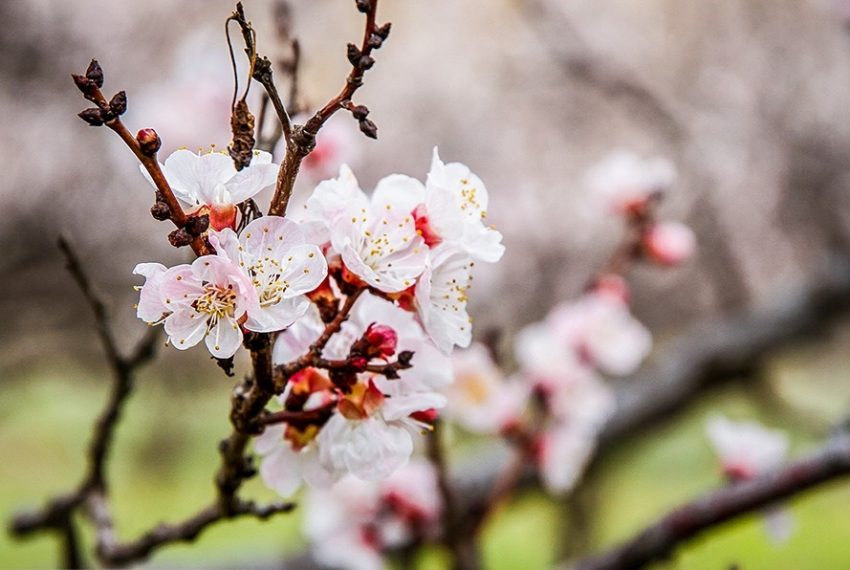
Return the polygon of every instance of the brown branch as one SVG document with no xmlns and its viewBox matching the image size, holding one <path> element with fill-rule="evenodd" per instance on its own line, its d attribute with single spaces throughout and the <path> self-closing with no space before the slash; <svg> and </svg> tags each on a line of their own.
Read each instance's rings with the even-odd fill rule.
<svg viewBox="0 0 850 570">
<path fill-rule="evenodd" d="M 168 216 L 179 230 L 185 227 L 189 218 L 183 210 L 164 175 L 157 158 L 157 152 L 161 144 L 159 137 L 152 129 L 145 129 L 135 138 L 119 118 L 126 110 L 126 97 L 123 91 L 107 101 L 100 88 L 103 83 L 103 72 L 96 60 L 92 60 L 85 75 L 73 75 L 74 80 L 78 88 L 86 99 L 96 104 L 97 108 L 87 109 L 80 113 L 80 117 L 89 124 L 93 126 L 105 125 L 117 134 L 134 154 L 150 176 L 163 200 L 168 207 Z M 205 239 L 199 236 L 194 236 L 191 241 L 192 250 L 199 256 L 212 253 Z"/>
<path fill-rule="evenodd" d="M 366 7 L 366 19 L 363 37 L 360 48 L 349 43 L 349 59 L 352 64 L 352 68 L 341 91 L 330 100 L 303 125 L 293 125 L 291 135 L 287 140 L 287 150 L 279 171 L 275 191 L 269 211 L 270 215 L 284 216 L 302 161 L 314 148 L 318 132 L 329 118 L 337 111 L 350 106 L 353 95 L 362 84 L 365 71 L 371 67 L 374 62 L 371 56 L 373 49 L 377 49 L 389 34 L 389 24 L 380 27 L 376 26 L 376 17 L 378 0 L 366 0 L 357 4 Z M 374 134 L 370 129 L 374 129 L 374 125 L 363 114 L 361 120 L 361 130 Z"/>
<path fill-rule="evenodd" d="M 357 289 L 349 295 L 341 308 L 332 321 L 328 323 L 319 338 L 313 343 L 305 354 L 291 362 L 275 367 L 274 372 L 275 391 L 279 393 L 283 391 L 289 378 L 294 374 L 305 368 L 312 366 L 320 360 L 322 351 L 332 336 L 338 332 L 343 324 L 347 319 L 357 300 L 366 289 Z"/>
<path fill-rule="evenodd" d="M 617 446 L 642 434 L 653 425 L 685 410 L 689 404 L 710 388 L 747 374 L 774 351 L 802 339 L 810 339 L 850 311 L 850 258 L 834 257 L 809 282 L 790 289 L 788 294 L 757 308 L 744 311 L 734 316 L 724 316 L 697 323 L 668 345 L 649 367 L 637 375 L 616 384 L 617 410 L 602 432 L 590 469 Z M 501 446 L 495 446 L 458 468 L 454 482 L 462 517 L 473 517 L 487 502 L 489 493 L 510 457 Z M 536 481 L 530 468 L 523 473 L 522 485 Z"/>
<path fill-rule="evenodd" d="M 40 510 L 18 514 L 12 521 L 10 529 L 15 536 L 25 536 L 37 531 L 53 529 L 65 532 L 67 541 L 72 531 L 72 514 L 94 490 L 106 490 L 105 468 L 114 433 L 122 408 L 131 392 L 136 370 L 153 358 L 159 331 L 153 329 L 142 338 L 127 357 L 121 354 L 114 337 L 105 304 L 95 291 L 78 255 L 69 241 L 63 237 L 59 240 L 59 246 L 66 259 L 67 268 L 83 294 L 94 315 L 98 333 L 112 371 L 113 381 L 107 402 L 95 425 L 93 436 L 88 448 L 88 460 L 86 473 L 74 491 L 53 498 Z"/>
<path fill-rule="evenodd" d="M 157 549 L 170 544 L 180 542 L 193 542 L 208 527 L 223 520 L 248 516 L 265 520 L 276 514 L 289 512 L 296 506 L 292 503 L 274 503 L 264 506 L 259 506 L 249 501 L 238 501 L 231 510 L 225 510 L 219 503 L 213 503 L 182 522 L 171 524 L 159 524 L 135 541 L 127 543 L 119 543 L 115 538 L 109 505 L 100 494 L 92 494 L 89 504 L 89 514 L 95 524 L 97 535 L 97 550 L 100 560 L 109 566 L 118 567 L 146 559 Z"/>
<path fill-rule="evenodd" d="M 665 559 L 680 545 L 703 532 L 730 520 L 751 513 L 776 502 L 796 495 L 822 484 L 850 474 L 850 437 L 844 436 L 828 443 L 819 451 L 791 463 L 785 467 L 752 480 L 731 485 L 673 509 L 657 522 L 650 525 L 626 542 L 606 553 L 580 561 L 576 567 L 579 570 L 628 570 L 641 568 L 654 561 Z"/>
</svg>

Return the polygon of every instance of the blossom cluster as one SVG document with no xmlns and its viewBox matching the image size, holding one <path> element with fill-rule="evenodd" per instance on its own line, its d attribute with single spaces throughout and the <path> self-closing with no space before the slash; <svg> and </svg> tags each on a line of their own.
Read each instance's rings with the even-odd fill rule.
<svg viewBox="0 0 850 570">
<path fill-rule="evenodd" d="M 288 497 L 304 482 L 324 487 L 349 475 L 368 481 L 383 480 L 405 465 L 413 452 L 414 434 L 427 428 L 447 401 L 439 391 L 453 380 L 449 356 L 455 346 L 467 347 L 471 340 L 471 320 L 465 308 L 474 261 L 496 262 L 503 254 L 500 234 L 485 223 L 489 194 L 480 179 L 461 163 L 444 163 L 435 151 L 425 183 L 403 175 L 386 176 L 368 196 L 345 164 L 336 178 L 319 182 L 302 211 L 290 217 L 267 216 L 239 222 L 239 205 L 273 183 L 278 168 L 268 153 L 256 152 L 250 165 L 237 172 L 225 153 L 176 150 L 161 167 L 177 198 L 186 205 L 190 217 L 209 216 L 209 228 L 203 235 L 216 253 L 170 268 L 152 262 L 138 265 L 135 272 L 146 278 L 137 308 L 138 317 L 151 324 L 163 324 L 171 345 L 183 350 L 204 341 L 212 356 L 226 360 L 237 352 L 247 332 L 274 334 L 273 364 L 283 366 L 307 354 L 316 360 L 294 371 L 277 399 L 288 418 L 268 426 L 256 442 L 256 451 L 264 457 L 259 471 L 267 485 Z M 339 312 L 342 297 L 351 302 L 345 319 L 316 352 L 313 346 Z"/>
</svg>

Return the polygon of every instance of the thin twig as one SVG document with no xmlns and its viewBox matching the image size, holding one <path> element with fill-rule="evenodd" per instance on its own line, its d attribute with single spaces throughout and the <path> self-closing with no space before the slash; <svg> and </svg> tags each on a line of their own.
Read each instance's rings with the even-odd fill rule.
<svg viewBox="0 0 850 570">
<path fill-rule="evenodd" d="M 337 111 L 347 106 L 357 89 L 362 85 L 364 73 L 371 65 L 371 54 L 376 45 L 380 45 L 380 41 L 375 42 L 377 28 L 376 19 L 378 0 L 371 0 L 367 11 L 363 37 L 356 61 L 352 61 L 352 68 L 341 91 L 329 101 L 302 126 L 297 125 L 293 126 L 291 134 L 287 139 L 287 150 L 279 171 L 274 193 L 268 214 L 280 216 L 285 215 L 302 160 L 314 149 L 317 134 L 328 119 Z"/>
<path fill-rule="evenodd" d="M 785 467 L 751 480 L 735 484 L 679 506 L 620 545 L 608 552 L 580 561 L 577 566 L 577 570 L 629 570 L 641 568 L 652 562 L 667 558 L 677 547 L 703 532 L 730 520 L 755 511 L 781 500 L 797 495 L 814 487 L 850 474 L 850 437 L 845 436 L 829 442 L 819 451 L 789 464 Z"/>
</svg>

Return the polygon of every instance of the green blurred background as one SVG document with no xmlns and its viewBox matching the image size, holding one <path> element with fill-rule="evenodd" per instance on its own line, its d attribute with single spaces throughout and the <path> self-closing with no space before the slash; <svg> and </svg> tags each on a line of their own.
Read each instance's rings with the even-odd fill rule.
<svg viewBox="0 0 850 570">
<path fill-rule="evenodd" d="M 769 362 L 765 380 L 735 383 L 709 393 L 675 417 L 611 450 L 590 474 L 582 493 L 589 522 L 581 540 L 594 550 L 626 538 L 672 506 L 721 485 L 717 464 L 704 436 L 704 418 L 717 411 L 736 417 L 758 419 L 790 432 L 795 455 L 815 446 L 830 426 L 842 419 L 850 394 L 846 373 L 850 366 L 850 326 L 834 330 L 828 341 L 782 351 Z M 155 363 L 143 372 L 118 434 L 111 465 L 115 515 L 119 536 L 130 539 L 160 521 L 178 520 L 204 505 L 213 494 L 212 476 L 217 464 L 216 441 L 228 431 L 226 419 L 230 382 L 209 363 L 206 367 L 209 377 L 193 378 Z M 4 384 L 0 415 L 3 437 L 0 441 L 0 512 L 7 514 L 38 503 L 52 493 L 68 489 L 82 471 L 85 445 L 108 382 L 104 369 L 94 366 L 91 372 L 45 369 L 31 376 L 9 379 Z M 726 569 L 734 563 L 747 570 L 798 570 L 802 568 L 843 568 L 850 565 L 850 516 L 850 485 L 849 481 L 830 484 L 796 498 L 790 505 L 796 527 L 790 541 L 776 545 L 767 538 L 759 515 L 749 516 L 715 529 L 686 545 L 665 568 Z M 173 545 L 158 552 L 145 567 L 278 567 L 281 560 L 305 548 L 299 527 L 299 510 L 263 523 L 249 520 L 222 523 L 206 531 L 194 545 Z M 564 523 L 566 507 L 536 491 L 525 491 L 497 514 L 485 530 L 483 547 L 486 569 L 549 569 L 571 537 Z M 44 536 L 17 542 L 4 534 L 0 540 L 0 568 L 48 568 L 56 566 L 59 552 L 56 538 Z M 423 568 L 443 568 L 446 558 L 441 552 L 429 552 L 418 561 Z M 267 500 L 274 498 L 256 479 L 246 484 L 245 495 Z"/>
</svg>

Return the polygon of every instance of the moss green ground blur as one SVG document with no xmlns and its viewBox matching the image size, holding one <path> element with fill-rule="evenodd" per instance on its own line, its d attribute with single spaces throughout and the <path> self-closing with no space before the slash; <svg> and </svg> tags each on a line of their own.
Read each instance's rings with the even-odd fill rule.
<svg viewBox="0 0 850 570">
<path fill-rule="evenodd" d="M 674 420 L 610 454 L 594 479 L 597 510 L 590 540 L 597 548 L 622 539 L 682 500 L 721 484 L 703 434 L 703 419 L 715 409 L 737 417 L 756 417 L 792 432 L 795 454 L 817 444 L 818 428 L 840 418 L 850 403 L 850 335 L 847 329 L 827 347 L 799 348 L 780 355 L 770 364 L 771 385 L 798 405 L 795 414 L 775 408 L 763 393 L 730 386 L 712 394 Z M 128 409 L 111 465 L 118 530 L 122 537 L 131 537 L 160 519 L 175 520 L 192 512 L 212 497 L 211 473 L 217 461 L 216 442 L 227 431 L 226 414 L 230 383 L 210 366 L 211 378 L 201 383 L 174 373 L 168 384 L 154 375 L 164 372 L 155 365 L 139 379 L 138 390 Z M 0 400 L 0 512 L 6 517 L 19 508 L 37 504 L 51 493 L 68 488 L 84 467 L 82 455 L 91 422 L 103 399 L 105 378 L 63 371 L 5 382 Z M 789 542 L 778 546 L 767 540 L 757 515 L 726 525 L 688 544 L 673 561 L 658 568 L 726 570 L 733 562 L 745 570 L 841 569 L 850 567 L 850 480 L 803 495 L 790 504 L 797 528 Z M 165 548 L 148 564 L 152 567 L 226 567 L 267 564 L 301 548 L 298 512 L 265 523 L 243 521 L 221 524 L 204 534 L 195 545 Z M 559 523 L 561 507 L 537 493 L 527 493 L 499 513 L 486 530 L 484 553 L 487 569 L 550 569 L 564 532 Z M 0 538 L 0 568 L 48 568 L 56 565 L 57 543 L 47 536 L 16 543 L 5 533 Z M 429 552 L 420 561 L 423 568 L 444 568 L 446 559 L 441 552 Z M 256 480 L 247 485 L 247 493 L 258 498 L 273 498 Z"/>
</svg>

